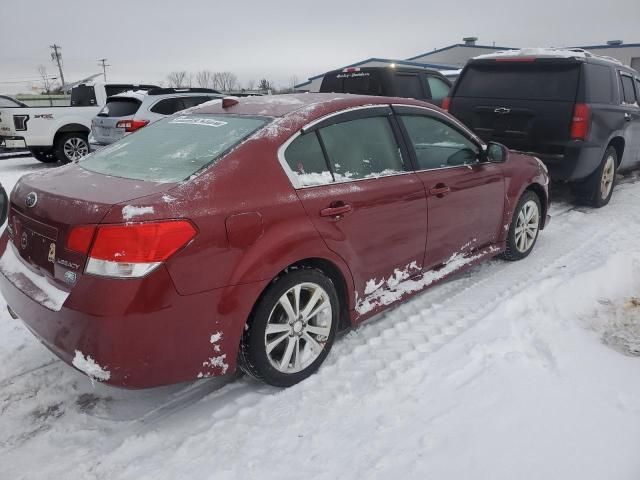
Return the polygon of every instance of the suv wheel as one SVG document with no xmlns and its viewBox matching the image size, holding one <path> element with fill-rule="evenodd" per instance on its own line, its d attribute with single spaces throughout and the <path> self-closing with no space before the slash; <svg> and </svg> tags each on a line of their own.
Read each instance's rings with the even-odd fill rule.
<svg viewBox="0 0 640 480">
<path fill-rule="evenodd" d="M 611 198 L 615 185 L 615 177 L 618 163 L 617 152 L 614 147 L 609 146 L 605 152 L 601 163 L 597 170 L 586 180 L 574 187 L 574 191 L 580 200 L 595 208 L 599 208 L 608 204 Z"/>
<path fill-rule="evenodd" d="M 34 158 L 44 163 L 52 163 L 57 162 L 57 158 L 52 150 L 46 149 L 30 149 L 30 152 Z"/>
<path fill-rule="evenodd" d="M 521 260 L 529 255 L 535 245 L 539 232 L 542 216 L 542 211 L 539 197 L 533 191 L 525 191 L 518 203 L 514 212 L 508 234 L 506 251 L 501 255 L 505 259 L 511 261 Z"/>
<path fill-rule="evenodd" d="M 78 132 L 62 134 L 58 139 L 54 148 L 55 154 L 58 160 L 62 163 L 67 163 L 79 160 L 89 154 L 89 147 L 87 134 Z"/>
<path fill-rule="evenodd" d="M 279 387 L 287 387 L 302 381 L 317 370 L 328 354 L 334 341 L 338 325 L 339 311 L 339 303 L 333 282 L 319 270 L 310 268 L 299 268 L 279 277 L 269 286 L 257 304 L 243 336 L 239 354 L 239 363 L 242 370 L 260 381 Z"/>
</svg>

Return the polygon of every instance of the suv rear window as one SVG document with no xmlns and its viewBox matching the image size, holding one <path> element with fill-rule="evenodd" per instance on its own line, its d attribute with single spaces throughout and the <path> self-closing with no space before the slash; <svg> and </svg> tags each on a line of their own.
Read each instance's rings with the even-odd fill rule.
<svg viewBox="0 0 640 480">
<path fill-rule="evenodd" d="M 176 182 L 184 180 L 204 167 L 211 164 L 244 139 L 267 123 L 267 119 L 254 117 L 223 115 L 184 115 L 176 117 L 168 118 L 152 124 L 125 138 L 88 156 L 80 162 L 81 166 L 88 170 L 103 174 L 126 178 L 159 182 Z"/>
<path fill-rule="evenodd" d="M 533 63 L 484 64 L 470 65 L 467 71 L 458 81 L 458 86 L 455 92 L 455 96 L 465 97 L 515 99 L 575 101 L 577 93 L 579 73 L 579 64 L 549 65 Z"/>
<path fill-rule="evenodd" d="M 379 96 L 383 94 L 382 83 L 380 80 L 380 75 L 376 72 L 357 72 L 335 72 L 326 74 L 321 85 L 320 92 L 329 92 L 357 94 L 374 95 Z"/>
<path fill-rule="evenodd" d="M 98 114 L 98 116 L 105 117 L 121 117 L 134 115 L 137 111 L 141 103 L 139 100 L 132 98 L 121 98 L 108 98 L 106 104 Z"/>
</svg>

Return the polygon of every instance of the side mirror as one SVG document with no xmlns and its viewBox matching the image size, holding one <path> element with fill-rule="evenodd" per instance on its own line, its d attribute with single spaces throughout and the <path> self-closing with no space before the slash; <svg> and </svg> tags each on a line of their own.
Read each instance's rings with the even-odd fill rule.
<svg viewBox="0 0 640 480">
<path fill-rule="evenodd" d="M 508 155 L 508 151 L 507 147 L 499 143 L 495 142 L 490 142 L 487 147 L 485 152 L 486 156 L 486 160 L 491 163 L 504 163 L 507 159 Z"/>
<path fill-rule="evenodd" d="M 4 189 L 0 183 L 0 226 L 2 226 L 7 218 L 9 203 L 8 197 Z"/>
</svg>

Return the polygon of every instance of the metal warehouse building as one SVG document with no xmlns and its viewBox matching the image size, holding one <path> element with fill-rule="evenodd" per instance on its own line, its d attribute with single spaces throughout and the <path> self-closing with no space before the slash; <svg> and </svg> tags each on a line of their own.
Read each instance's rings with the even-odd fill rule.
<svg viewBox="0 0 640 480">
<path fill-rule="evenodd" d="M 342 67 L 390 66 L 394 65 L 437 69 L 443 71 L 457 70 L 463 67 L 468 60 L 476 56 L 516 47 L 477 45 L 477 37 L 468 37 L 463 39 L 464 43 L 451 45 L 405 59 L 387 59 L 374 57 Z M 640 43 L 632 43 L 626 44 L 620 40 L 612 40 L 603 45 L 594 45 L 574 47 L 590 51 L 597 55 L 612 57 L 640 72 Z M 315 92 L 319 90 L 324 74 L 319 74 L 295 86 L 295 90 Z"/>
</svg>

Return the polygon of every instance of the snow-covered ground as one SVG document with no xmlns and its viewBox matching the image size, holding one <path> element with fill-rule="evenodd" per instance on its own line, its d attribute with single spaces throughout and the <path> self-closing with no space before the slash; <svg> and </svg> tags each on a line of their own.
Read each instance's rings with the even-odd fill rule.
<svg viewBox="0 0 640 480">
<path fill-rule="evenodd" d="M 17 321 L 10 318 L 0 298 L 0 478 L 131 479 L 392 479 L 552 479 L 637 480 L 640 476 L 640 356 L 640 294 L 640 182 L 626 176 L 617 187 L 610 206 L 600 210 L 576 208 L 564 202 L 554 204 L 552 221 L 531 256 L 517 264 L 494 260 L 431 289 L 339 339 L 321 372 L 291 389 L 277 390 L 243 378 L 214 379 L 146 391 L 119 390 L 96 383 L 56 359 Z M 10 188 L 20 174 L 49 167 L 29 158 L 0 160 L 0 181 Z"/>
</svg>

